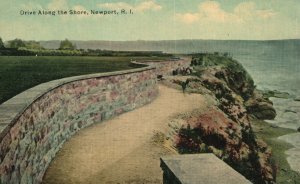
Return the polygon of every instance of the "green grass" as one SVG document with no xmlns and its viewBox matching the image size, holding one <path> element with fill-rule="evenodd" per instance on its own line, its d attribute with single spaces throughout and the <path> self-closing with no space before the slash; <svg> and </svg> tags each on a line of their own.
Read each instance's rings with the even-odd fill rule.
<svg viewBox="0 0 300 184">
<path fill-rule="evenodd" d="M 0 56 L 0 104 L 23 91 L 39 84 L 53 80 L 67 77 L 81 75 L 94 73 L 107 72 L 129 69 L 137 66 L 130 65 L 130 59 L 137 60 L 154 59 L 148 57 L 101 57 L 59 56 L 41 56 L 37 57 L 31 56 Z M 165 58 L 156 57 L 155 60 L 164 59 Z"/>
<path fill-rule="evenodd" d="M 286 159 L 287 155 L 284 152 L 289 149 L 293 146 L 281 140 L 278 140 L 277 137 L 288 134 L 297 132 L 294 130 L 283 128 L 274 128 L 270 126 L 267 122 L 255 120 L 252 122 L 254 126 L 255 133 L 257 137 L 262 139 L 271 147 L 272 151 L 272 159 L 278 164 L 279 168 L 277 175 L 277 179 L 276 183 L 278 184 L 295 183 L 300 183 L 300 174 L 292 170 L 291 169 Z"/>
</svg>

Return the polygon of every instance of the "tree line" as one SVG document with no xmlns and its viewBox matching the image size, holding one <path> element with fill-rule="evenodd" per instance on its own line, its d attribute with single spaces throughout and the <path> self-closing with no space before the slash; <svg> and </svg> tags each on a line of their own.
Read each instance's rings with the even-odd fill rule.
<svg viewBox="0 0 300 184">
<path fill-rule="evenodd" d="M 61 41 L 58 49 L 47 49 L 42 46 L 40 42 L 34 41 L 24 41 L 17 38 L 13 40 L 8 41 L 4 43 L 0 36 L 0 55 L 15 56 L 113 56 L 130 56 L 135 57 L 144 56 L 153 57 L 151 56 L 160 57 L 170 57 L 173 55 L 164 53 L 160 51 L 122 51 L 102 50 L 98 49 L 92 50 L 94 49 L 77 49 L 76 45 L 67 39 Z"/>
<path fill-rule="evenodd" d="M 41 46 L 39 42 L 35 41 L 24 41 L 20 39 L 17 38 L 13 40 L 8 41 L 6 44 L 3 41 L 1 37 L 0 38 L 0 49 L 8 48 L 15 49 L 25 48 L 28 49 L 45 49 L 45 48 Z M 60 41 L 59 51 L 60 50 L 74 50 L 76 49 L 76 45 L 72 43 L 72 42 L 67 39 Z"/>
<path fill-rule="evenodd" d="M 16 39 L 5 42 L 4 43 L 1 37 L 0 38 L 0 55 L 19 56 L 38 56 L 36 55 L 43 56 L 74 56 L 81 55 L 80 51 L 76 49 L 76 45 L 67 39 L 61 41 L 58 49 L 47 49 L 42 46 L 41 46 L 40 42 L 34 41 L 24 41 L 21 39 L 16 38 Z"/>
</svg>

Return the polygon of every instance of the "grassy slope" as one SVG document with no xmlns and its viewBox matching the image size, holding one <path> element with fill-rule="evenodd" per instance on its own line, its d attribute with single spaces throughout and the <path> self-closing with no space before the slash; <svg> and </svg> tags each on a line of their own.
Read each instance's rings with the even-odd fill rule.
<svg viewBox="0 0 300 184">
<path fill-rule="evenodd" d="M 294 130 L 283 128 L 273 128 L 266 122 L 257 120 L 253 120 L 252 122 L 255 132 L 258 137 L 259 138 L 263 139 L 271 148 L 273 153 L 272 157 L 277 164 L 278 164 L 279 168 L 277 175 L 277 182 L 278 184 L 295 183 L 300 183 L 300 174 L 299 174 L 291 169 L 286 159 L 287 155 L 284 152 L 289 149 L 293 146 L 281 140 L 278 140 L 277 137 L 287 134 L 293 133 L 296 131 Z"/>
<path fill-rule="evenodd" d="M 27 89 L 42 83 L 53 80 L 66 77 L 87 74 L 94 73 L 115 71 L 129 69 L 133 67 L 129 65 L 131 59 L 138 60 L 148 59 L 150 58 L 140 57 L 135 58 L 131 57 L 73 57 L 69 56 L 65 57 L 56 56 L 42 57 L 26 56 L 22 57 L 14 56 L 0 56 L 0 104 L 12 97 Z M 161 58 L 154 58 L 157 59 L 163 59 Z"/>
</svg>

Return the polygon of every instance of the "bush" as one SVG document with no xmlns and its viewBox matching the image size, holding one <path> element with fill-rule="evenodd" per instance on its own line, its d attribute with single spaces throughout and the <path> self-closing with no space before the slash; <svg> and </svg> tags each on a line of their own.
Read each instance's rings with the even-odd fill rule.
<svg viewBox="0 0 300 184">
<path fill-rule="evenodd" d="M 25 43 L 20 39 L 17 38 L 17 39 L 12 40 L 8 42 L 9 44 L 9 48 L 14 48 L 19 49 L 17 48 L 25 47 Z"/>
<path fill-rule="evenodd" d="M 4 45 L 4 44 L 1 37 L 0 38 L 0 49 L 5 48 Z"/>
<path fill-rule="evenodd" d="M 66 39 L 62 41 L 61 41 L 59 49 L 62 50 L 72 50 L 76 49 L 76 47 L 72 42 L 67 39 Z"/>
</svg>

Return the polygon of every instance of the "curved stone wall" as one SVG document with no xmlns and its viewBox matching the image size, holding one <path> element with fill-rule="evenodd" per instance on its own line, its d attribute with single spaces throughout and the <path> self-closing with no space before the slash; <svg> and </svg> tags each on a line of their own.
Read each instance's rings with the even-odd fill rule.
<svg viewBox="0 0 300 184">
<path fill-rule="evenodd" d="M 83 76 L 67 78 L 42 84 L 26 91 L 9 100 L 0 106 L 1 127 L 0 140 L 0 167 L 1 183 L 40 183 L 44 173 L 50 162 L 64 142 L 75 133 L 79 130 L 95 122 L 99 122 L 151 102 L 158 95 L 158 88 L 156 84 L 156 77 L 155 68 L 151 67 L 143 68 L 111 73 L 87 75 Z"/>
<path fill-rule="evenodd" d="M 156 67 L 156 71 L 157 75 L 172 75 L 172 74 L 175 69 L 184 67 L 185 68 L 189 67 L 191 63 L 191 58 L 185 57 L 179 60 L 164 61 L 160 62 L 154 61 L 146 61 L 144 62 L 152 66 Z"/>
<path fill-rule="evenodd" d="M 155 66 L 148 66 L 141 68 L 123 71 L 79 76 L 61 79 L 38 85 L 16 96 L 0 105 L 0 183 L 41 183 L 45 171 L 53 158 L 64 142 L 79 130 L 91 124 L 111 118 L 124 112 L 129 111 L 153 101 L 158 94 L 158 89 L 156 77 L 162 72 L 168 74 L 170 71 L 190 62 L 186 61 L 175 61 L 156 63 Z"/>
</svg>

